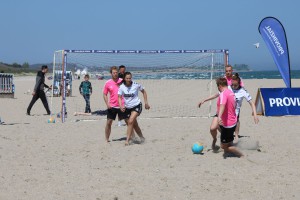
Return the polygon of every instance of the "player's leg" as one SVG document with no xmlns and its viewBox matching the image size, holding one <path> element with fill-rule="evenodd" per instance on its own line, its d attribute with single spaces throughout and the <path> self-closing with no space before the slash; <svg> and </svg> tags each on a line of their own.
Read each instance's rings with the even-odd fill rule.
<svg viewBox="0 0 300 200">
<path fill-rule="evenodd" d="M 39 95 L 46 110 L 48 115 L 50 115 L 51 114 L 48 103 L 46 96 L 44 92 L 45 91 L 41 91 L 40 90 Z"/>
<path fill-rule="evenodd" d="M 105 129 L 105 136 L 106 142 L 110 142 L 109 138 L 111 133 L 111 128 L 113 120 L 111 119 L 107 119 Z"/>
<path fill-rule="evenodd" d="M 212 142 L 212 146 L 211 146 L 213 150 L 217 150 L 219 148 L 216 144 L 217 140 L 217 132 L 219 127 L 218 120 L 217 116 L 214 116 L 212 120 L 210 128 L 210 132 L 212 136 L 213 140 Z"/>
<path fill-rule="evenodd" d="M 232 145 L 234 144 L 232 143 L 234 139 L 234 132 L 236 128 L 236 126 L 230 128 L 226 128 L 221 126 L 221 148 L 224 149 L 224 155 L 229 152 L 234 154 L 239 157 L 243 157 L 243 156 L 242 152 L 236 147 Z"/>
<path fill-rule="evenodd" d="M 136 119 L 133 126 L 133 127 L 135 131 L 138 135 L 140 138 L 142 144 L 145 140 L 145 137 L 143 135 L 138 123 Z"/>
<path fill-rule="evenodd" d="M 138 115 L 140 114 L 134 111 L 131 111 L 131 113 L 129 119 L 127 121 L 127 138 L 125 144 L 125 145 L 129 145 L 129 141 L 131 138 L 133 130 L 133 127 Z"/>
<path fill-rule="evenodd" d="M 238 119 L 237 125 L 235 131 L 235 137 L 234 142 L 235 144 L 238 143 L 239 135 L 240 126 L 240 122 Z"/>
<path fill-rule="evenodd" d="M 39 94 L 37 93 L 34 94 L 36 95 L 33 95 L 32 99 L 27 109 L 27 115 L 30 115 L 31 110 L 36 101 L 39 99 Z"/>
<path fill-rule="evenodd" d="M 116 119 L 117 111 L 118 113 L 117 109 L 113 108 L 109 109 L 108 108 L 107 119 L 105 129 L 105 136 L 106 142 L 110 142 L 109 139 L 111 132 L 111 128 L 113 120 L 114 120 Z"/>
</svg>

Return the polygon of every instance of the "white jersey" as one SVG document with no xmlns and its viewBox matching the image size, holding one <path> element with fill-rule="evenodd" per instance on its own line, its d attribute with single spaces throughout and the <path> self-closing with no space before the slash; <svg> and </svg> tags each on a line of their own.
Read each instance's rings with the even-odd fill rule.
<svg viewBox="0 0 300 200">
<path fill-rule="evenodd" d="M 127 87 L 123 82 L 122 86 L 121 84 L 118 91 L 118 95 L 122 95 L 124 99 L 125 103 L 125 107 L 128 108 L 132 108 L 136 106 L 141 102 L 138 96 L 138 92 L 144 90 L 144 87 L 141 85 L 133 81 L 131 85 L 132 86 Z"/>
<path fill-rule="evenodd" d="M 238 116 L 240 112 L 240 109 L 242 105 L 243 98 L 245 98 L 247 101 L 248 102 L 253 99 L 252 98 L 251 96 L 242 86 L 241 88 L 236 90 L 231 88 L 229 85 L 229 89 L 233 91 L 235 95 L 236 101 L 236 115 Z"/>
</svg>

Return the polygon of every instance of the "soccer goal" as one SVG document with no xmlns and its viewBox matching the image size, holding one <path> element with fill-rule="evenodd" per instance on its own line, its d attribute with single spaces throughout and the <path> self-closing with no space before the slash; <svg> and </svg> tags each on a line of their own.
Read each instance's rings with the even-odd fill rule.
<svg viewBox="0 0 300 200">
<path fill-rule="evenodd" d="M 141 117 L 148 118 L 207 117 L 215 112 L 214 104 L 208 102 L 199 109 L 197 106 L 200 100 L 217 93 L 215 81 L 217 77 L 224 76 L 224 69 L 226 64 L 228 64 L 229 52 L 226 48 L 219 50 L 63 50 L 55 51 L 53 65 L 53 77 L 57 74 L 62 74 L 56 81 L 53 85 L 60 85 L 60 94 L 61 98 L 60 102 L 56 100 L 51 100 L 51 105 L 53 113 L 60 112 L 63 123 L 65 119 L 64 115 L 68 105 L 68 111 L 73 112 L 81 111 L 84 106 L 84 102 L 80 96 L 78 88 L 85 74 L 89 74 L 93 87 L 93 91 L 100 93 L 91 97 L 91 102 L 92 110 L 106 109 L 101 93 L 106 80 L 110 79 L 109 70 L 111 66 L 118 66 L 122 65 L 126 66 L 126 71 L 130 71 L 133 75 L 133 79 L 144 86 L 148 94 L 149 103 L 151 107 L 150 111 L 144 111 Z M 72 94 L 67 98 L 68 90 L 67 71 L 71 71 L 76 78 L 73 77 Z M 140 98 L 143 99 L 141 94 Z"/>
</svg>

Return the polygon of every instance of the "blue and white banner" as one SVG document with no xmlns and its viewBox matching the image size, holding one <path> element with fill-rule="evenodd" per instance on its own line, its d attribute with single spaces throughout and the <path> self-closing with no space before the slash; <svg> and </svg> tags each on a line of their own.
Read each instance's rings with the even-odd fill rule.
<svg viewBox="0 0 300 200">
<path fill-rule="evenodd" d="M 300 88 L 260 88 L 260 94 L 263 100 L 263 102 L 264 108 L 263 108 L 265 117 L 266 116 L 275 116 L 296 115 L 300 115 Z"/>
<path fill-rule="evenodd" d="M 288 48 L 287 40 L 285 31 L 283 26 L 280 21 L 273 17 L 266 17 L 260 22 L 259 27 L 259 31 L 267 46 L 276 64 L 287 87 L 289 88 L 291 87 L 290 68 L 290 64 Z"/>
<path fill-rule="evenodd" d="M 167 54 L 176 53 L 221 53 L 223 52 L 227 54 L 229 53 L 229 50 L 227 49 L 212 49 L 210 50 L 63 50 L 67 53 L 111 53 L 130 54 L 138 53 L 151 54 L 158 54 L 163 53 Z"/>
</svg>

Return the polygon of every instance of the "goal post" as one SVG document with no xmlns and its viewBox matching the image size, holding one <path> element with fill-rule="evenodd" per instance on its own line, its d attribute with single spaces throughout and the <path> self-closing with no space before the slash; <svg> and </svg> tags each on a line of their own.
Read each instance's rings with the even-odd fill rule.
<svg viewBox="0 0 300 200">
<path fill-rule="evenodd" d="M 64 123 L 65 122 L 66 114 L 66 89 L 67 75 L 66 71 L 67 67 L 67 52 L 64 50 L 59 50 L 54 52 L 53 65 L 53 71 L 52 76 L 53 80 L 52 84 L 52 88 L 51 105 L 50 103 L 51 109 L 51 115 L 55 115 L 56 114 L 60 117 L 62 122 Z M 53 97 L 55 96 L 59 96 L 61 97 L 61 101 L 60 106 L 57 102 L 54 107 L 53 102 Z"/>
<path fill-rule="evenodd" d="M 185 88 L 190 88 L 196 93 L 201 93 L 205 92 L 206 97 L 211 96 L 216 90 L 213 80 L 220 76 L 224 76 L 224 67 L 228 64 L 229 54 L 229 50 L 225 49 L 214 50 L 60 50 L 54 52 L 53 69 L 53 89 L 52 94 L 61 97 L 61 102 L 59 107 L 57 104 L 57 100 L 53 100 L 53 95 L 51 98 L 51 107 L 54 114 L 58 109 L 63 123 L 65 121 L 67 109 L 68 91 L 73 89 L 71 80 L 71 87 L 67 77 L 69 72 L 74 76 L 78 71 L 88 73 L 92 79 L 96 79 L 100 76 L 106 80 L 110 78 L 109 70 L 111 66 L 116 66 L 125 65 L 127 70 L 133 74 L 133 79 L 145 86 L 150 97 L 152 93 L 161 93 L 160 98 L 152 100 L 151 114 L 145 116 L 156 118 L 165 117 L 200 117 L 206 116 L 210 117 L 213 107 L 212 103 L 207 103 L 207 113 L 199 113 L 195 105 L 191 105 L 191 99 L 179 99 L 178 94 L 174 93 L 168 94 L 168 88 L 173 87 L 179 81 L 180 84 L 185 84 L 185 87 L 178 87 L 178 93 L 183 93 L 182 97 L 191 95 Z M 176 102 L 169 102 L 167 105 L 160 102 L 168 101 L 167 96 L 174 97 L 179 101 L 186 102 L 176 106 Z M 103 82 L 98 81 L 96 88 L 103 87 Z M 201 80 L 201 87 L 197 86 L 197 80 Z M 74 79 L 74 86 L 79 82 Z M 76 95 L 77 90 L 69 96 Z M 104 104 L 102 104 L 102 109 L 105 109 Z M 73 111 L 69 107 L 67 111 Z M 72 102 L 76 99 L 72 97 Z M 159 102 L 161 106 L 156 106 Z M 196 102 L 200 99 L 194 99 Z"/>
</svg>

